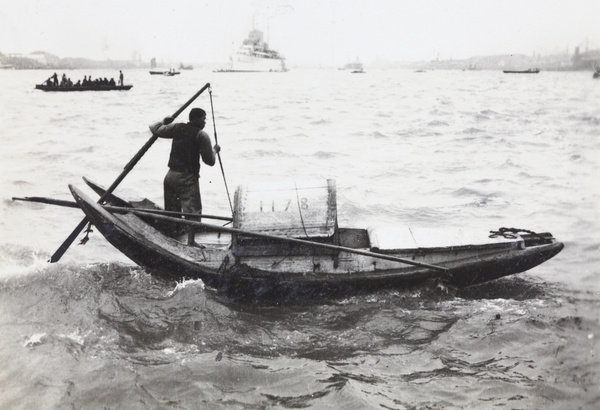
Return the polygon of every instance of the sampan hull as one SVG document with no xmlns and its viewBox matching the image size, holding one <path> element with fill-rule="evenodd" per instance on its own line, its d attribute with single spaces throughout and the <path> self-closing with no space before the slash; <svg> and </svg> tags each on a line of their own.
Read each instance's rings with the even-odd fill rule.
<svg viewBox="0 0 600 410">
<path fill-rule="evenodd" d="M 70 187 L 73 195 L 88 218 L 112 245 L 137 264 L 145 268 L 151 273 L 168 280 L 202 279 L 207 286 L 230 292 L 248 292 L 265 297 L 280 296 L 284 294 L 315 294 L 358 293 L 380 289 L 409 286 L 429 280 L 439 280 L 450 285 L 461 287 L 473 285 L 528 270 L 544 262 L 559 253 L 565 245 L 556 241 L 548 234 L 542 234 L 524 241 L 502 244 L 498 246 L 467 246 L 412 250 L 405 249 L 385 253 L 393 256 L 446 268 L 446 272 L 420 266 L 416 266 L 390 261 L 384 261 L 372 256 L 357 255 L 350 252 L 314 252 L 309 249 L 299 251 L 291 248 L 278 255 L 247 255 L 229 244 L 200 248 L 187 246 L 165 235 L 134 214 L 118 215 L 111 213 L 92 201 L 76 188 Z"/>
</svg>

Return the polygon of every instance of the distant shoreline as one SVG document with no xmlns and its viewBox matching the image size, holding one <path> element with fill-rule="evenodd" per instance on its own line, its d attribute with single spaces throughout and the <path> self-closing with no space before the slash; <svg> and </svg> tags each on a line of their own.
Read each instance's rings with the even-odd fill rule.
<svg viewBox="0 0 600 410">
<path fill-rule="evenodd" d="M 572 56 L 565 53 L 545 56 L 501 55 L 480 56 L 459 60 L 403 61 L 397 61 L 378 58 L 368 64 L 364 64 L 365 68 L 374 69 L 389 69 L 398 68 L 432 70 L 437 69 L 486 70 L 512 69 L 521 70 L 536 67 L 544 71 L 580 71 L 593 70 L 595 66 L 600 66 L 600 50 L 592 50 L 581 53 L 577 50 Z M 82 58 L 61 58 L 46 52 L 40 51 L 26 55 L 7 55 L 0 52 L 0 69 L 36 69 L 45 70 L 100 69 L 112 69 L 116 70 L 129 69 L 151 69 L 151 62 L 127 60 L 105 60 L 101 61 Z M 322 64 L 296 64 L 289 62 L 290 68 L 337 68 L 337 66 Z M 224 63 L 214 62 L 207 62 L 203 64 L 195 64 L 196 67 L 217 68 L 222 67 Z M 183 62 L 164 62 L 160 65 L 167 67 L 179 67 Z"/>
</svg>

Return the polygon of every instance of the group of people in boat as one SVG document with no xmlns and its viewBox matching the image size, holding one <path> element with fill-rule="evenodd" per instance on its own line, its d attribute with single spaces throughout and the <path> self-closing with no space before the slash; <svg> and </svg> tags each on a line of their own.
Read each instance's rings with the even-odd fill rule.
<svg viewBox="0 0 600 410">
<path fill-rule="evenodd" d="M 109 86 L 116 86 L 117 84 L 112 77 L 109 81 L 106 77 L 102 78 L 97 78 L 93 79 L 91 75 L 89 76 L 84 76 L 83 80 L 79 80 L 75 83 L 63 73 L 62 78 L 59 83 L 57 72 L 56 72 L 43 83 L 48 86 L 59 87 L 86 87 Z M 118 85 L 122 86 L 124 77 L 122 72 L 120 69 L 119 76 L 119 83 Z"/>
</svg>

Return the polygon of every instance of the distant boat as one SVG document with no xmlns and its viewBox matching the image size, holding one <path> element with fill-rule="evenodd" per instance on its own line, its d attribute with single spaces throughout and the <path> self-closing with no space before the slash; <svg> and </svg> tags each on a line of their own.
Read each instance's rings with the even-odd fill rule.
<svg viewBox="0 0 600 410">
<path fill-rule="evenodd" d="M 213 72 L 283 72 L 287 71 L 285 64 L 285 58 L 278 52 L 269 48 L 268 44 L 264 41 L 262 31 L 254 29 L 249 34 L 240 47 L 230 58 L 230 62 L 229 67 L 216 70 Z"/>
<path fill-rule="evenodd" d="M 173 69 L 169 69 L 171 70 L 152 70 L 148 72 L 152 75 L 157 75 L 172 76 L 180 74 L 180 72 Z"/>
<path fill-rule="evenodd" d="M 188 66 L 183 65 L 183 63 L 180 63 L 179 69 L 182 70 L 192 70 L 194 67 L 192 65 L 188 65 Z"/>
<path fill-rule="evenodd" d="M 349 62 L 347 63 L 342 67 L 338 69 L 340 70 L 351 70 L 351 73 L 364 73 L 364 70 L 363 65 L 358 58 L 353 62 Z"/>
<path fill-rule="evenodd" d="M 535 69 L 519 70 L 521 71 L 515 70 L 503 70 L 504 73 L 511 74 L 536 74 L 540 72 L 541 71 L 537 68 L 533 68 Z"/>
<path fill-rule="evenodd" d="M 37 84 L 35 88 L 40 90 L 52 92 L 67 92 L 90 91 L 126 91 L 131 89 L 134 85 L 102 85 L 80 86 L 53 86 L 41 84 Z"/>
</svg>

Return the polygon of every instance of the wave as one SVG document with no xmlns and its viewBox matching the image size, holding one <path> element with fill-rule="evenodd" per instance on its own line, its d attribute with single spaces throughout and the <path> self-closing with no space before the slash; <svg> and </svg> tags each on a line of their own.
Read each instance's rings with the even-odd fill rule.
<svg viewBox="0 0 600 410">
<path fill-rule="evenodd" d="M 255 158 L 257 157 L 262 158 L 270 157 L 277 158 L 294 158 L 298 156 L 289 152 L 278 150 L 257 149 L 251 152 L 249 151 L 241 155 L 244 157 Z"/>
<path fill-rule="evenodd" d="M 467 134 L 477 134 L 485 132 L 484 130 L 472 127 L 471 127 L 462 131 L 462 133 Z"/>
<path fill-rule="evenodd" d="M 431 127 L 442 127 L 449 126 L 449 123 L 442 121 L 438 120 L 428 121 L 427 125 Z"/>
<path fill-rule="evenodd" d="M 386 135 L 378 131 L 375 131 L 371 133 L 371 137 L 372 136 L 377 139 L 386 139 L 390 138 Z"/>
<path fill-rule="evenodd" d="M 329 159 L 334 158 L 339 155 L 339 153 L 330 151 L 318 151 L 313 154 L 314 157 L 322 159 Z"/>
</svg>

